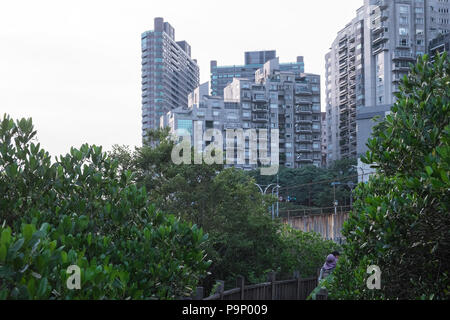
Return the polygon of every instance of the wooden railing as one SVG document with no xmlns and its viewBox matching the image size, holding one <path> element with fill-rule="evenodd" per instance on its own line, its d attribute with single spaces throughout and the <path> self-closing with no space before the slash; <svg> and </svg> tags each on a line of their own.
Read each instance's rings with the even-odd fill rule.
<svg viewBox="0 0 450 320">
<path fill-rule="evenodd" d="M 215 294 L 205 298 L 203 298 L 203 288 L 199 287 L 194 299 L 199 300 L 305 300 L 309 295 L 318 285 L 316 277 L 312 278 L 302 279 L 298 276 L 293 279 L 287 280 L 276 281 L 274 272 L 269 275 L 269 281 L 267 282 L 254 285 L 245 285 L 245 281 L 243 277 L 238 277 L 237 282 L 237 287 L 230 290 L 224 291 L 224 281 L 218 281 L 219 285 Z"/>
</svg>

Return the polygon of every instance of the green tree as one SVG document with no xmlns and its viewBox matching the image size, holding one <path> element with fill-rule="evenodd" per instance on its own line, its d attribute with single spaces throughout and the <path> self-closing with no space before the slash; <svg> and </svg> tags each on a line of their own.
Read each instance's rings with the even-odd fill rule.
<svg viewBox="0 0 450 320">
<path fill-rule="evenodd" d="M 202 164 L 176 165 L 169 158 L 175 142 L 169 138 L 168 131 L 151 131 L 148 144 L 132 153 L 125 148 L 115 148 L 111 156 L 125 162 L 123 166 L 128 167 L 130 156 L 136 181 L 147 188 L 149 196 L 160 210 L 177 213 L 180 219 L 198 224 L 209 236 L 206 248 L 208 259 L 213 260 L 209 270 L 211 274 L 202 283 L 209 290 L 217 280 L 225 280 L 227 286 L 234 286 L 236 277 L 241 274 L 251 283 L 266 281 L 268 273 L 273 270 L 279 272 L 279 277 L 292 277 L 292 272 L 304 268 L 302 274 L 311 274 L 311 270 L 319 268 L 328 253 L 323 250 L 323 241 L 320 237 L 293 231 L 288 234 L 281 231 L 285 228 L 277 221 L 272 221 L 269 209 L 274 200 L 270 195 L 262 195 L 255 185 L 255 179 L 242 170 L 233 168 L 223 169 L 223 166 Z"/>
<path fill-rule="evenodd" d="M 324 240 L 320 234 L 312 232 L 303 232 L 292 228 L 286 225 L 281 229 L 280 238 L 283 248 L 279 254 L 281 273 L 287 276 L 292 274 L 295 271 L 299 271 L 301 278 L 316 277 L 318 269 L 321 267 L 329 254 L 334 251 L 338 251 L 342 248 L 337 244 L 330 240 Z"/>
<path fill-rule="evenodd" d="M 355 166 L 357 161 L 346 159 L 335 161 L 329 168 L 321 168 L 313 166 L 306 166 L 299 168 L 280 168 L 278 176 L 278 182 L 281 187 L 279 194 L 284 200 L 288 197 L 296 199 L 288 204 L 284 202 L 281 206 L 281 211 L 308 208 L 328 208 L 333 206 L 334 198 L 334 192 L 340 206 L 350 206 L 350 189 L 346 183 L 350 181 L 356 184 L 357 180 Z M 277 183 L 277 176 L 260 176 L 258 171 L 252 171 L 248 174 L 255 179 L 259 184 L 266 185 Z M 335 191 L 331 185 L 334 180 L 343 183 L 337 186 Z"/>
<path fill-rule="evenodd" d="M 210 263 L 205 260 L 204 244 L 207 239 L 202 230 L 173 216 L 157 210 L 149 200 L 145 188 L 138 189 L 132 181 L 132 173 L 124 168 L 120 171 L 118 161 L 113 160 L 97 146 L 84 145 L 79 149 L 71 148 L 70 153 L 57 159 L 52 163 L 49 154 L 32 141 L 36 134 L 31 119 L 22 119 L 15 122 L 5 115 L 0 124 L 0 251 L 0 299 L 174 299 L 191 294 L 201 278 L 205 276 Z M 78 265 L 81 270 L 81 290 L 69 290 L 66 286 L 66 268 L 71 265 Z"/>
<path fill-rule="evenodd" d="M 376 167 L 376 173 L 367 184 L 360 184 L 356 190 L 357 198 L 354 210 L 344 227 L 343 232 L 347 239 L 344 254 L 339 263 L 329 287 L 331 297 L 338 299 L 450 299 L 450 293 L 450 191 L 449 169 L 450 161 L 450 60 L 445 53 L 431 65 L 426 55 L 421 57 L 402 82 L 392 113 L 374 129 L 373 138 L 368 141 L 369 150 L 363 161 Z M 381 268 L 381 290 L 368 290 L 366 286 L 366 268 L 372 264 Z"/>
</svg>

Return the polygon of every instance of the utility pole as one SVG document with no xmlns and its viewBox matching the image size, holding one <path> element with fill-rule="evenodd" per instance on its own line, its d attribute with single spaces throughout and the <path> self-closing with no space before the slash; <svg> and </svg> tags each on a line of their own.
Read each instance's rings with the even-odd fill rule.
<svg viewBox="0 0 450 320">
<path fill-rule="evenodd" d="M 341 183 L 339 182 L 334 182 L 330 184 L 332 185 L 330 186 L 333 186 L 334 201 L 333 202 L 334 207 L 335 211 L 335 216 L 337 213 L 337 209 L 338 201 L 336 199 L 336 185 L 341 185 Z"/>
<path fill-rule="evenodd" d="M 334 206 L 334 213 L 332 221 L 332 225 L 333 241 L 335 240 L 336 236 L 336 227 L 335 222 L 337 215 L 337 210 L 338 202 L 336 199 L 335 188 L 336 190 L 336 185 L 340 185 L 342 183 L 338 182 L 334 182 L 330 184 L 333 186 L 334 200 L 333 204 Z"/>
<path fill-rule="evenodd" d="M 352 208 L 353 202 L 353 191 L 355 184 L 351 181 L 350 180 L 347 184 L 350 189 L 350 208 Z"/>
<path fill-rule="evenodd" d="M 279 187 L 280 189 L 279 182 L 279 176 L 277 173 L 277 211 L 276 209 L 277 213 L 277 219 L 279 216 Z"/>
</svg>

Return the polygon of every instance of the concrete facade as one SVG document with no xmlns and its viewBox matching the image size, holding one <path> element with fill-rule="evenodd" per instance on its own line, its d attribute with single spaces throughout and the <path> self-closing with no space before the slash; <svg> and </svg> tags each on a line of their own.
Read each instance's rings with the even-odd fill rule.
<svg viewBox="0 0 450 320">
<path fill-rule="evenodd" d="M 299 74 L 292 72 L 280 71 L 279 59 L 273 59 L 264 64 L 263 68 L 256 71 L 254 79 L 236 78 L 224 89 L 224 97 L 216 97 L 207 95 L 207 84 L 203 84 L 190 95 L 188 108 L 178 108 L 166 114 L 162 119 L 162 124 L 170 127 L 173 132 L 182 126 L 192 128 L 194 121 L 201 121 L 204 129 L 212 128 L 222 130 L 224 139 L 226 129 L 265 129 L 270 130 L 279 128 L 279 139 L 280 165 L 293 168 L 309 165 L 320 166 L 322 161 L 321 148 L 320 76 L 312 74 Z M 250 163 L 248 144 L 246 141 L 245 154 L 246 163 L 240 167 L 248 170 L 256 167 Z"/>
<path fill-rule="evenodd" d="M 244 78 L 254 80 L 255 73 L 258 69 L 262 68 L 265 63 L 272 59 L 276 58 L 276 50 L 272 50 L 268 51 L 259 51 L 245 52 L 245 65 L 218 66 L 216 59 L 210 62 L 211 78 L 211 95 L 216 96 L 224 96 L 223 91 L 227 85 L 233 81 L 233 78 Z M 304 73 L 304 61 L 302 56 L 298 56 L 296 62 L 290 63 L 279 63 L 280 71 L 291 71 L 298 74 Z"/>
</svg>

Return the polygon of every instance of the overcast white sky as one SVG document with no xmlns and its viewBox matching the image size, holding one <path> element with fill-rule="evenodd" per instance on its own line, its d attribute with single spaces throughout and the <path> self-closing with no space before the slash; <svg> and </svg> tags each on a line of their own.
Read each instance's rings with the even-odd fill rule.
<svg viewBox="0 0 450 320">
<path fill-rule="evenodd" d="M 363 0 L 228 0 L 224 1 L 208 0 L 122 0 L 76 0 L 0 1 L 0 117 L 6 112 L 15 118 L 32 116 L 42 146 L 54 156 L 68 152 L 71 146 L 79 147 L 83 143 L 102 145 L 108 151 L 113 144 L 141 145 L 140 36 L 143 31 L 153 29 L 153 17 L 162 17 L 174 27 L 176 40 L 186 40 L 192 46 L 192 56 L 199 61 L 202 82 L 209 81 L 209 60 L 218 60 L 219 65 L 243 64 L 245 51 L 276 49 L 281 62 L 294 62 L 297 55 L 305 56 L 305 72 L 321 74 L 324 83 L 324 57 L 338 31 L 355 16 L 355 10 L 363 5 Z"/>
</svg>

